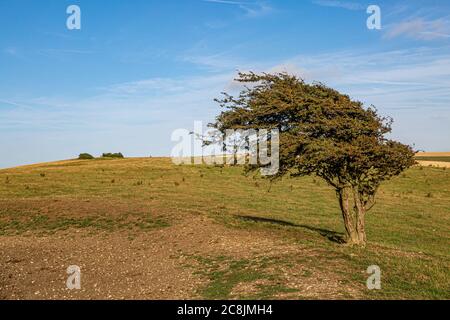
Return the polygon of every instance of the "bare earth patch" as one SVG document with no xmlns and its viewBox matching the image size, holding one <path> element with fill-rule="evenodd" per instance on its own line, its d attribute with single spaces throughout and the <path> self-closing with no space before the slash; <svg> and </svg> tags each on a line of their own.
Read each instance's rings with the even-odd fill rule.
<svg viewBox="0 0 450 320">
<path fill-rule="evenodd" d="M 252 231 L 233 229 L 220 225 L 205 217 L 193 215 L 171 226 L 158 230 L 137 233 L 131 239 L 128 233 L 122 231 L 93 233 L 88 230 L 78 229 L 46 235 L 0 236 L 0 269 L 0 298 L 5 299 L 184 299 L 201 298 L 200 289 L 208 285 L 208 276 L 199 274 L 191 256 L 216 257 L 221 254 L 236 259 L 251 259 L 304 256 L 312 252 L 292 244 L 289 244 L 266 231 Z M 299 290 L 308 297 L 324 297 L 323 293 L 327 291 L 330 297 L 338 298 L 337 292 L 342 289 L 339 277 L 331 271 L 314 271 L 311 277 L 295 276 L 301 270 L 297 267 L 297 272 L 284 270 L 281 279 L 283 285 Z M 66 270 L 69 265 L 78 265 L 81 269 L 81 290 L 68 290 L 65 283 L 68 276 Z M 270 280 L 261 280 L 252 285 L 246 282 L 238 283 L 231 293 L 231 298 L 235 295 L 252 295 L 260 289 L 254 284 L 270 284 Z M 295 294 L 291 293 L 279 297 L 288 298 L 295 298 Z M 354 288 L 347 289 L 356 293 Z M 270 272 L 270 265 L 265 271 Z M 281 270 L 272 270 L 277 273 Z"/>
</svg>

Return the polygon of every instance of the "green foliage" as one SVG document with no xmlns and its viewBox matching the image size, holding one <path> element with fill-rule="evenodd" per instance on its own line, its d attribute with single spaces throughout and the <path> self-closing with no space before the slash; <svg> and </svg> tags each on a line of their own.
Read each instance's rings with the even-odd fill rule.
<svg viewBox="0 0 450 320">
<path fill-rule="evenodd" d="M 103 152 L 102 157 L 107 158 L 124 158 L 123 154 L 119 152 L 120 153 L 104 153 Z"/>
<path fill-rule="evenodd" d="M 385 134 L 390 133 L 392 120 L 378 115 L 374 108 L 364 108 L 361 102 L 352 100 L 347 96 L 320 83 L 308 84 L 294 76 L 286 74 L 268 74 L 240 73 L 237 82 L 252 84 L 242 91 L 237 99 L 227 94 L 222 100 L 217 100 L 226 110 L 219 115 L 216 122 L 212 126 L 223 132 L 228 129 L 280 129 L 280 169 L 278 176 L 290 173 L 294 175 L 305 175 L 316 174 L 335 187 L 343 187 L 347 185 L 357 185 L 365 195 L 374 193 L 380 182 L 398 174 L 415 163 L 413 150 L 408 146 L 385 138 Z"/>
<path fill-rule="evenodd" d="M 284 73 L 259 75 L 251 73 L 239 73 L 238 82 L 245 84 L 245 88 L 236 98 L 224 92 L 224 98 L 215 100 L 225 109 L 210 126 L 224 133 L 230 129 L 278 129 L 280 134 L 280 170 L 273 179 L 288 175 L 294 176 L 315 175 L 322 178 L 330 185 L 334 187 L 339 195 L 344 214 L 351 215 L 348 203 L 349 197 L 353 198 L 356 213 L 361 215 L 362 230 L 364 213 L 372 207 L 377 189 L 382 181 L 390 179 L 415 164 L 414 153 L 411 147 L 389 139 L 384 136 L 391 132 L 392 119 L 379 116 L 375 107 L 365 108 L 361 102 L 352 100 L 347 96 L 320 83 L 308 84 L 301 79 Z M 361 235 L 360 242 L 365 242 L 365 235 Z M 350 225 L 347 233 L 353 233 Z M 258 168 L 254 165 L 250 170 Z"/>
<path fill-rule="evenodd" d="M 94 158 L 91 154 L 87 153 L 81 153 L 78 158 L 78 159 L 83 160 L 87 160 L 94 159 Z"/>
</svg>

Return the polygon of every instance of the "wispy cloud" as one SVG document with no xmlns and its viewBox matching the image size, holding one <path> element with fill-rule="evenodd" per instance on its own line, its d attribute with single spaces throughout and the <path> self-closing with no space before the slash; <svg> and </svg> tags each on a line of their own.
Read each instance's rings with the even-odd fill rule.
<svg viewBox="0 0 450 320">
<path fill-rule="evenodd" d="M 8 55 L 13 56 L 18 56 L 19 53 L 17 48 L 13 47 L 7 47 L 3 49 L 2 52 Z"/>
<path fill-rule="evenodd" d="M 419 40 L 425 40 L 448 39 L 450 38 L 450 21 L 446 19 L 442 18 L 431 20 L 427 20 L 424 18 L 415 18 L 410 20 L 398 22 L 387 26 L 387 31 L 384 38 L 391 39 L 403 36 L 406 37 Z"/>
<path fill-rule="evenodd" d="M 275 64 L 259 62 L 247 63 L 245 69 L 257 72 L 268 71 L 286 71 L 297 75 L 308 81 L 320 81 L 369 103 L 380 101 L 383 107 L 389 109 L 404 108 L 427 109 L 439 107 L 448 108 L 448 104 L 440 102 L 449 100 L 450 74 L 450 48 L 445 47 L 436 49 L 420 48 L 381 52 L 354 52 L 346 51 L 309 55 L 300 55 Z M 9 105 L 28 106 L 43 111 L 42 106 L 58 107 L 75 113 L 82 110 L 80 115 L 91 110 L 95 110 L 107 113 L 117 109 L 132 113 L 138 110 L 150 115 L 154 112 L 166 112 L 179 110 L 181 106 L 189 106 L 188 110 L 199 110 L 213 106 L 212 99 L 229 86 L 236 73 L 235 63 L 230 63 L 219 72 L 207 75 L 176 78 L 153 78 L 116 84 L 97 88 L 98 94 L 91 97 L 70 101 L 66 99 L 44 98 L 40 97 L 26 102 L 3 98 Z M 118 123 L 123 118 L 117 118 Z"/>
<path fill-rule="evenodd" d="M 228 5 L 236 6 L 245 12 L 245 16 L 250 18 L 254 18 L 264 16 L 271 13 L 274 9 L 265 1 L 242 1 L 220 0 L 203 0 L 204 2 L 215 3 L 215 4 Z"/>
<path fill-rule="evenodd" d="M 251 66 L 254 64 L 247 60 L 243 59 L 241 54 L 244 49 L 240 44 L 229 47 L 226 50 L 218 52 L 214 51 L 212 52 L 206 41 L 202 40 L 193 45 L 191 48 L 180 53 L 177 57 L 177 61 L 188 63 L 211 72 L 220 72 L 234 70 L 241 68 L 244 66 Z"/>
<path fill-rule="evenodd" d="M 196 65 L 207 70 L 216 72 L 223 70 L 237 69 L 244 64 L 244 63 L 237 58 L 235 58 L 224 53 L 202 54 L 187 53 L 180 56 L 178 60 Z"/>
<path fill-rule="evenodd" d="M 40 49 L 42 50 L 38 50 L 38 54 L 52 58 L 55 58 L 62 59 L 70 55 L 82 55 L 95 53 L 93 51 L 89 50 L 69 49 Z"/>
<path fill-rule="evenodd" d="M 0 141 L 6 142 L 16 139 L 22 132 L 27 134 L 21 144 L 11 145 L 12 150 L 18 146 L 23 148 L 28 141 L 35 141 L 38 132 L 47 132 L 46 136 L 65 137 L 56 142 L 48 140 L 49 147 L 67 148 L 68 157 L 77 152 L 85 152 L 112 149 L 120 145 L 120 150 L 130 155 L 142 155 L 143 150 L 158 150 L 160 155 L 169 154 L 172 143 L 169 138 L 172 130 L 182 127 L 190 129 L 194 120 L 211 121 L 220 109 L 212 100 L 223 91 L 234 91 L 240 88 L 231 80 L 237 75 L 232 63 L 215 73 L 178 77 L 158 77 L 116 84 L 98 88 L 95 95 L 75 98 L 57 97 L 39 97 L 32 99 L 14 99 L 3 93 L 0 103 L 8 106 L 0 109 Z M 439 150 L 450 146 L 448 140 L 448 128 L 450 92 L 450 47 L 432 48 L 419 48 L 380 52 L 358 51 L 345 51 L 296 56 L 276 63 L 258 61 L 246 64 L 247 68 L 256 72 L 267 71 L 285 71 L 296 74 L 308 81 L 320 81 L 368 104 L 373 104 L 379 108 L 381 113 L 391 115 L 397 120 L 394 132 L 396 137 L 407 143 L 416 143 L 418 148 Z M 61 158 L 61 153 L 55 154 L 54 158 Z"/>
<path fill-rule="evenodd" d="M 180 122 L 212 116 L 217 105 L 212 100 L 223 91 L 234 76 L 233 72 L 204 76 L 194 76 L 174 78 L 152 78 L 116 84 L 98 88 L 95 95 L 84 97 L 68 98 L 59 96 L 41 97 L 26 99 L 12 99 L 0 98 L 0 116 L 2 120 L 0 130 L 62 130 L 69 131 L 82 128 L 86 130 L 113 129 L 117 126 L 126 127 L 132 127 L 137 124 L 144 126 L 151 126 L 154 122 L 163 123 L 173 123 L 176 127 Z M 1 109 L 2 104 L 7 105 L 8 109 Z M 166 139 L 171 139 L 169 134 Z M 166 129 L 170 130 L 170 124 Z"/>
<path fill-rule="evenodd" d="M 296 74 L 309 81 L 321 81 L 331 86 L 336 87 L 370 103 L 372 98 L 384 101 L 382 105 L 391 108 L 413 107 L 421 109 L 430 107 L 433 101 L 449 99 L 450 93 L 444 89 L 450 86 L 450 57 L 448 53 L 450 48 L 445 47 L 436 49 L 420 48 L 380 52 L 339 52 L 309 56 L 299 56 L 291 59 L 271 69 L 285 70 Z M 443 103 L 441 107 L 447 109 L 448 105 Z M 396 99 L 386 99 L 390 96 Z"/>
<path fill-rule="evenodd" d="M 313 3 L 320 6 L 329 7 L 341 8 L 344 9 L 357 11 L 358 10 L 363 10 L 367 8 L 367 6 L 365 6 L 360 3 L 347 1 L 333 0 L 313 0 Z"/>
<path fill-rule="evenodd" d="M 446 150 L 450 148 L 448 122 L 450 118 L 450 56 L 450 47 L 426 48 L 415 48 L 382 52 L 356 51 L 333 52 L 314 55 L 304 55 L 292 58 L 268 69 L 278 71 L 287 71 L 298 75 L 308 81 L 320 81 L 363 102 L 367 105 L 373 104 L 384 114 L 392 116 L 395 120 L 393 134 L 395 138 L 425 150 Z"/>
</svg>

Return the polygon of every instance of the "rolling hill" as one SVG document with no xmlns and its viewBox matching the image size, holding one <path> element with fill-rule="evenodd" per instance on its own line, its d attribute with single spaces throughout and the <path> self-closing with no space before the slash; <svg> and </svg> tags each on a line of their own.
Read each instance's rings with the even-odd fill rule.
<svg viewBox="0 0 450 320">
<path fill-rule="evenodd" d="M 285 179 L 269 188 L 269 182 L 258 177 L 245 177 L 240 167 L 194 166 L 174 166 L 168 158 L 129 158 L 131 159 L 71 160 L 0 170 L 0 299 L 70 299 L 81 298 L 169 299 L 188 298 L 211 299 L 221 298 L 326 299 L 450 299 L 450 170 L 445 168 L 415 167 L 383 185 L 379 193 L 377 205 L 368 213 L 367 230 L 369 243 L 365 249 L 348 247 L 342 244 L 343 226 L 334 191 L 318 178 Z M 382 290 L 366 289 L 367 267 L 378 264 L 382 271 Z M 81 290 L 67 290 L 65 283 L 67 277 L 66 268 L 77 264 L 81 269 Z"/>
</svg>

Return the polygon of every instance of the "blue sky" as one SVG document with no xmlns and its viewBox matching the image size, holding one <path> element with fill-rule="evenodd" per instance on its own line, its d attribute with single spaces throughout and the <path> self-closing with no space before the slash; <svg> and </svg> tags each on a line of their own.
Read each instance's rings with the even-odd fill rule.
<svg viewBox="0 0 450 320">
<path fill-rule="evenodd" d="M 370 105 L 375 105 L 382 114 L 391 116 L 395 119 L 393 137 L 426 151 L 450 151 L 450 2 L 427 0 L 390 1 L 286 0 L 182 0 L 152 1 L 86 0 L 80 1 L 48 0 L 0 0 L 0 168 L 75 157 L 80 153 L 122 152 L 128 156 L 169 155 L 174 143 L 169 139 L 176 128 L 192 129 L 194 120 L 211 121 L 221 110 L 212 100 L 223 92 L 237 89 L 233 79 L 237 71 L 285 71 L 299 75 L 309 81 L 320 81 Z M 366 8 L 373 3 L 381 8 L 382 30 L 369 30 L 366 26 L 367 15 Z M 66 8 L 73 3 L 81 8 L 81 30 L 68 30 Z"/>
</svg>

